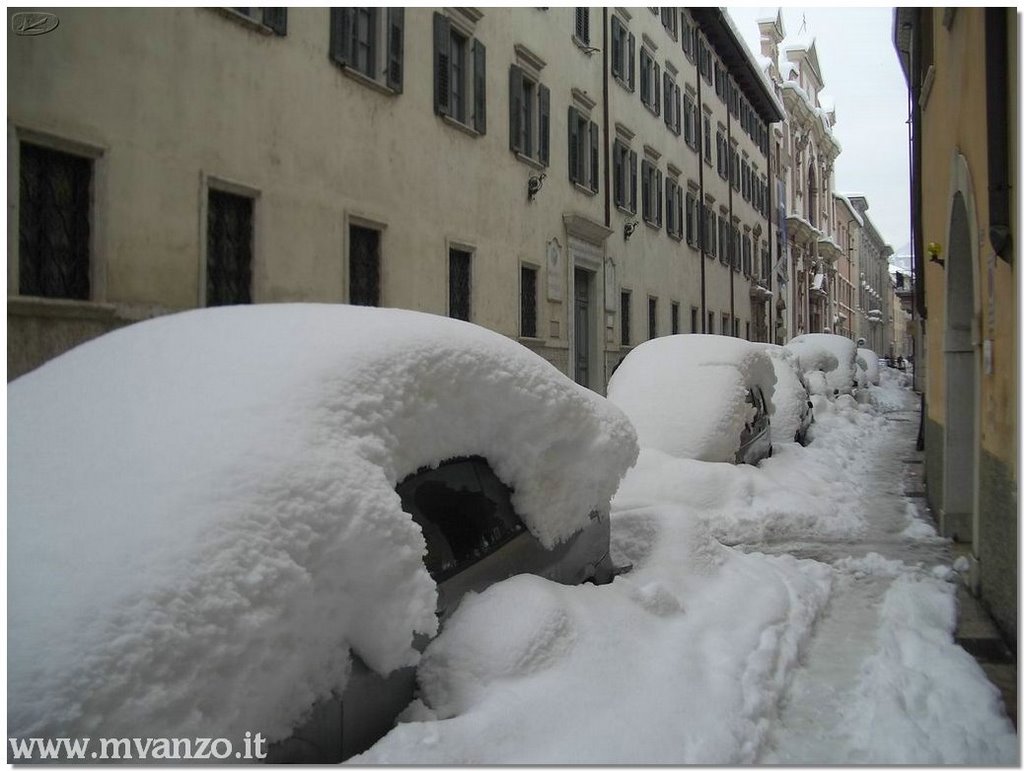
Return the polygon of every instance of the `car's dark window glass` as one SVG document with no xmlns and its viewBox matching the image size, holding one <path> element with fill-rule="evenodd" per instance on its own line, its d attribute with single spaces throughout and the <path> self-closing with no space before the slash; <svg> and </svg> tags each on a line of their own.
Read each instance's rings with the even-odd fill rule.
<svg viewBox="0 0 1024 771">
<path fill-rule="evenodd" d="M 396 487 L 404 508 L 422 528 L 427 545 L 426 566 L 434 580 L 445 579 L 492 552 L 526 529 L 511 505 L 511 490 L 499 480 L 483 457 L 450 460 L 437 468 L 419 471 L 404 480 Z"/>
</svg>

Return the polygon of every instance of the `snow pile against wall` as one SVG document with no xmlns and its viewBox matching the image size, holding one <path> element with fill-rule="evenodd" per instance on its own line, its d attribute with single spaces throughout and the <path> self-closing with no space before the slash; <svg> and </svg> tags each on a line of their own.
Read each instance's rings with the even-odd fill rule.
<svg viewBox="0 0 1024 771">
<path fill-rule="evenodd" d="M 248 730 L 281 739 L 313 701 L 344 685 L 351 648 L 380 673 L 417 662 L 412 634 L 436 632 L 434 585 L 423 565 L 424 539 L 393 491 L 397 482 L 420 467 L 457 456 L 484 455 L 500 478 L 516 490 L 513 501 L 530 530 L 548 546 L 568 537 L 587 523 L 591 509 L 604 509 L 637 452 L 634 431 L 622 413 L 518 344 L 475 325 L 410 311 L 303 304 L 204 309 L 142 322 L 83 345 L 8 385 L 9 733 L 24 736 L 241 736 Z"/>
<path fill-rule="evenodd" d="M 834 334 L 813 333 L 796 336 L 785 345 L 796 354 L 798 364 L 806 379 L 808 372 L 820 371 L 825 373 L 830 395 L 832 391 L 837 390 L 842 394 L 850 394 L 854 386 L 856 373 L 856 344 L 845 336 Z M 813 393 L 812 384 L 808 382 L 808 391 Z"/>
<path fill-rule="evenodd" d="M 848 757 L 833 759 L 840 764 L 882 764 L 905 763 L 923 764 L 1018 765 L 1019 749 L 1015 732 L 1003 709 L 998 689 L 987 680 L 976 661 L 952 639 L 957 615 L 954 584 L 934 578 L 908 574 L 898 577 L 885 595 L 878 641 L 879 650 L 865 665 L 860 686 L 850 710 L 849 733 L 851 750 Z"/>
<path fill-rule="evenodd" d="M 716 335 L 674 335 L 650 340 L 634 348 L 621 363 L 609 382 L 608 398 L 622 409 L 635 425 L 640 445 L 659 450 L 675 457 L 730 463 L 739 448 L 742 429 L 752 418 L 754 408 L 746 401 L 747 389 L 760 385 L 767 401 L 771 402 L 775 381 L 774 368 L 766 353 L 756 345 L 740 339 Z"/>
<path fill-rule="evenodd" d="M 776 377 L 776 382 L 772 399 L 774 410 L 771 417 L 771 432 L 773 443 L 793 441 L 801 425 L 801 416 L 806 408 L 808 397 L 807 391 L 800 378 L 800 373 L 796 358 L 792 351 L 781 346 L 766 343 L 761 345 L 771 358 Z"/>
<path fill-rule="evenodd" d="M 880 381 L 880 372 L 878 355 L 873 351 L 866 348 L 860 347 L 856 349 L 856 362 L 858 366 L 858 371 L 862 370 L 864 374 L 863 378 L 858 377 L 858 386 L 879 385 Z"/>
</svg>

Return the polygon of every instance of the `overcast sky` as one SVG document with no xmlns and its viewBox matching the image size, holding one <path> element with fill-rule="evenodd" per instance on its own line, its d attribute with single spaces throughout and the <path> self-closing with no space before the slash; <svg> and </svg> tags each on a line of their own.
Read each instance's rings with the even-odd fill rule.
<svg viewBox="0 0 1024 771">
<path fill-rule="evenodd" d="M 892 41 L 892 8 L 840 8 L 782 8 L 784 30 L 787 36 L 797 35 L 806 18 L 806 33 L 815 38 L 821 73 L 825 82 L 823 94 L 833 97 L 837 119 L 833 132 L 843 148 L 835 163 L 836 192 L 866 195 L 870 207 L 867 214 L 885 240 L 897 253 L 910 242 L 908 114 L 907 89 Z M 777 13 L 777 7 L 730 7 L 728 11 L 752 52 L 760 54 L 759 34 L 756 20 Z"/>
</svg>

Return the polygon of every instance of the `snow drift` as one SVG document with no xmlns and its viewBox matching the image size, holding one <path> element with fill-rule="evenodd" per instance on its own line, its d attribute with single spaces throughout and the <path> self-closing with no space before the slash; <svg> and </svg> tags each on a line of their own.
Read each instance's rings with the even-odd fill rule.
<svg viewBox="0 0 1024 771">
<path fill-rule="evenodd" d="M 86 343 L 8 385 L 9 734 L 17 736 L 237 736 L 259 730 L 271 741 L 284 737 L 306 708 L 346 682 L 350 648 L 381 674 L 418 661 L 412 635 L 436 632 L 434 585 L 423 564 L 424 540 L 393 489 L 405 475 L 454 456 L 483 455 L 514 492 L 513 502 L 529 528 L 546 546 L 558 543 L 585 525 L 592 509 L 608 510 L 610 498 L 638 452 L 633 429 L 619 411 L 510 339 L 468 323 L 407 311 L 304 304 L 203 309 L 143 322 Z"/>
<path fill-rule="evenodd" d="M 767 354 L 757 345 L 737 338 L 715 335 L 676 335 L 652 339 L 638 346 L 627 355 L 611 378 L 608 387 L 608 398 L 622 409 L 634 423 L 641 446 L 659 450 L 675 457 L 718 462 L 731 462 L 739 448 L 742 429 L 753 413 L 753 407 L 745 401 L 748 387 L 761 386 L 767 403 L 771 404 L 775 380 L 774 368 Z"/>
<path fill-rule="evenodd" d="M 873 385 L 878 386 L 880 383 L 880 377 L 879 360 L 877 354 L 872 350 L 861 347 L 856 349 L 856 362 L 858 368 L 858 385 Z M 859 375 L 862 370 L 863 376 Z"/>
</svg>

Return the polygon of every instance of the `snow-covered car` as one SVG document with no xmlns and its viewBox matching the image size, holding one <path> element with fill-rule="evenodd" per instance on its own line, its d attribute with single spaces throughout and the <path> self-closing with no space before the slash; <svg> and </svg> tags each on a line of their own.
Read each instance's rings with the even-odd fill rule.
<svg viewBox="0 0 1024 771">
<path fill-rule="evenodd" d="M 772 399 L 773 404 L 772 419 L 772 436 L 774 441 L 795 441 L 801 444 L 807 444 L 809 428 L 813 421 L 813 407 L 801 377 L 795 354 L 783 346 L 763 342 L 761 345 L 771 358 L 776 377 L 776 382 Z"/>
<path fill-rule="evenodd" d="M 770 417 L 775 378 L 774 368 L 767 353 L 755 343 L 727 336 L 690 334 L 655 338 L 637 346 L 622 361 L 609 381 L 608 398 L 622 409 L 634 424 L 641 447 L 649 447 L 675 457 L 707 461 L 755 464 L 771 453 Z"/>
<path fill-rule="evenodd" d="M 237 743 L 258 733 L 271 746 L 270 760 L 334 761 L 365 749 L 388 730 L 411 698 L 419 654 L 461 595 L 517 573 L 530 572 L 568 583 L 609 580 L 609 500 L 638 453 L 634 430 L 622 412 L 514 341 L 475 325 L 421 313 L 339 305 L 285 304 L 203 309 L 138 323 L 83 344 L 8 385 L 8 731 L 11 736 L 225 737 Z"/>
<path fill-rule="evenodd" d="M 842 394 L 853 394 L 856 386 L 856 342 L 842 335 L 825 333 L 810 333 L 796 336 L 784 345 L 794 353 L 809 394 L 826 396 L 831 399 Z"/>
<path fill-rule="evenodd" d="M 869 385 L 879 385 L 880 381 L 880 362 L 879 358 L 875 352 L 869 349 L 859 346 L 856 350 L 856 360 L 858 372 L 858 387 L 865 387 Z"/>
</svg>

